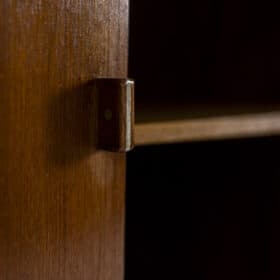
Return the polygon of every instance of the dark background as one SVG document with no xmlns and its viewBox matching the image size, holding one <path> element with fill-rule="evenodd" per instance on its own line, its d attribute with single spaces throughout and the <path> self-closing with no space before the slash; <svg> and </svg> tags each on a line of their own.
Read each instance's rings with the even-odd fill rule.
<svg viewBox="0 0 280 280">
<path fill-rule="evenodd" d="M 127 201 L 126 280 L 173 279 L 229 280 L 244 279 L 280 279 L 280 273 L 280 161 L 279 138 L 262 138 L 264 139 L 185 144 L 137 148 L 128 154 L 127 171 Z"/>
<path fill-rule="evenodd" d="M 156 146 L 137 148 L 128 155 L 127 215 L 126 226 L 126 280 L 173 279 L 212 280 L 227 279 L 280 279 L 280 154 L 279 150 L 280 138 L 253 139 Z M 279 1 L 227 0 L 192 0 L 188 1 L 176 0 L 155 0 L 151 1 L 131 0 L 130 33 L 130 56 L 129 75 L 136 80 L 136 108 L 153 104 L 170 103 L 198 103 L 209 104 L 216 103 L 239 104 L 258 104 L 262 106 L 279 103 L 280 84 L 279 79 L 280 51 L 280 32 Z"/>
<path fill-rule="evenodd" d="M 165 0 L 130 0 L 130 63 L 129 68 L 130 76 L 135 78 L 137 87 L 137 105 L 154 102 L 200 102 L 204 103 L 217 102 L 257 102 L 262 103 L 276 100 L 280 101 L 279 94 L 280 89 L 279 76 L 280 54 L 280 23 L 279 14 L 280 6 L 279 1 L 229 0 L 175 0 L 171 1 Z"/>
</svg>

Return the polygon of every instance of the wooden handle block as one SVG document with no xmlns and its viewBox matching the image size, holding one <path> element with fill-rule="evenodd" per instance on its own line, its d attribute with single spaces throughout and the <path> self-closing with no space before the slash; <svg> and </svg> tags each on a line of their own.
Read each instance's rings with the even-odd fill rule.
<svg viewBox="0 0 280 280">
<path fill-rule="evenodd" d="M 94 82 L 94 86 L 98 101 L 98 140 L 97 144 L 99 149 L 118 152 L 126 152 L 131 150 L 134 146 L 134 81 L 127 79 L 96 79 Z"/>
</svg>

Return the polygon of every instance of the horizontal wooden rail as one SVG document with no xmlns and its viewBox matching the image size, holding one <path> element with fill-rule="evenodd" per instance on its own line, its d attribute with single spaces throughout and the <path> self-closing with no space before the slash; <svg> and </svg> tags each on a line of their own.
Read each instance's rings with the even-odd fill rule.
<svg viewBox="0 0 280 280">
<path fill-rule="evenodd" d="M 195 141 L 199 141 L 249 137 L 264 136 L 280 135 L 280 111 L 272 111 L 274 112 L 253 113 L 238 115 L 234 115 L 211 117 L 196 118 L 172 120 L 144 122 L 137 123 L 135 129 L 135 139 L 136 145 L 143 145 L 158 144 L 171 143 Z"/>
</svg>

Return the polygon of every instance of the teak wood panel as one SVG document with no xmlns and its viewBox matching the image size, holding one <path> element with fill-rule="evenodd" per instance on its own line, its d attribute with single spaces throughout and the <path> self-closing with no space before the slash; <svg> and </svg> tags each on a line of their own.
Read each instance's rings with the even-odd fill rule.
<svg viewBox="0 0 280 280">
<path fill-rule="evenodd" d="M 127 29 L 128 7 L 127 0 L 82 0 L 9 1 L 5 0 L 0 2 L 0 127 L 1 131 L 0 144 L 0 279 L 22 280 L 71 279 L 119 280 L 123 278 L 124 192 L 125 168 L 125 154 L 103 152 L 95 150 L 96 140 L 96 100 L 87 84 L 91 79 L 101 77 L 127 77 Z"/>
</svg>

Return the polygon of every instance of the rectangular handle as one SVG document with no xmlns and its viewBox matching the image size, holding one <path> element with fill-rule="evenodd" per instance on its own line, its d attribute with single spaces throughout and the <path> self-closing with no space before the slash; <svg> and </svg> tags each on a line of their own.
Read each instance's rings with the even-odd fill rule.
<svg viewBox="0 0 280 280">
<path fill-rule="evenodd" d="M 118 152 L 129 152 L 134 146 L 134 124 L 135 120 L 134 99 L 134 81 L 129 79 L 96 79 L 94 82 L 94 87 L 97 95 L 98 105 L 98 141 L 97 145 L 99 149 Z"/>
</svg>

